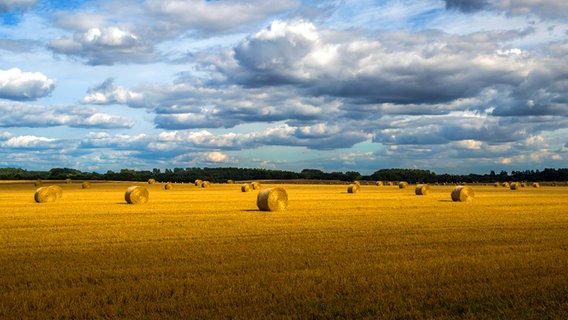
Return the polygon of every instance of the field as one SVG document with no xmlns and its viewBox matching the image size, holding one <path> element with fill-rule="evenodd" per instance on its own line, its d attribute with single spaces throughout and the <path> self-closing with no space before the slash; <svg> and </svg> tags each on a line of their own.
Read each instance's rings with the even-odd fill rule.
<svg viewBox="0 0 568 320">
<path fill-rule="evenodd" d="M 256 206 L 257 191 L 242 193 L 239 184 L 214 184 L 208 189 L 186 184 L 175 184 L 173 190 L 165 190 L 163 184 L 145 185 L 150 191 L 150 202 L 139 205 L 126 204 L 124 194 L 130 183 L 118 182 L 92 183 L 90 188 L 82 189 L 80 183 L 62 184 L 64 198 L 52 203 L 34 203 L 34 183 L 2 182 L 0 186 L 0 319 L 392 319 L 568 319 L 568 187 L 529 187 L 513 190 L 500 187 L 474 185 L 475 199 L 471 202 L 451 202 L 451 186 L 432 186 L 430 195 L 416 196 L 412 185 L 405 189 L 362 185 L 360 193 L 348 194 L 346 185 L 281 185 L 288 191 L 289 203 L 287 211 L 261 213 Z"/>
</svg>

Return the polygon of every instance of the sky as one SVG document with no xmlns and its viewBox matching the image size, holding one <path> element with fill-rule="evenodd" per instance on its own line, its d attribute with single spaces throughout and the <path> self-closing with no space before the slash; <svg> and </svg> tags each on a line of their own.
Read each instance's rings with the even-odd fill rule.
<svg viewBox="0 0 568 320">
<path fill-rule="evenodd" d="M 463 174 L 568 167 L 568 0 L 395 0 L 391 1 L 205 0 L 0 0 L 0 166 L 37 170 L 66 167 L 91 172 L 126 169 L 149 170 L 156 168 L 225 167 L 278 169 L 298 172 L 306 168 L 333 172 L 357 171 L 365 175 L 384 168 L 417 168 L 440 173 Z"/>
</svg>

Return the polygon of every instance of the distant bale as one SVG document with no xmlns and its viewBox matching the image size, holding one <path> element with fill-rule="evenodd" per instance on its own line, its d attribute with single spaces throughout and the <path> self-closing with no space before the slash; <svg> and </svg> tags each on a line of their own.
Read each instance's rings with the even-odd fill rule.
<svg viewBox="0 0 568 320">
<path fill-rule="evenodd" d="M 252 185 L 249 183 L 245 183 L 241 185 L 241 191 L 244 192 L 248 192 L 252 191 Z"/>
<path fill-rule="evenodd" d="M 170 182 L 169 182 L 165 184 L 164 187 L 165 190 L 169 190 L 173 189 L 174 185 Z"/>
<path fill-rule="evenodd" d="M 257 205 L 260 211 L 275 211 L 286 210 L 288 203 L 288 198 L 287 193 L 285 189 L 280 187 L 276 187 L 263 190 L 258 193 L 257 200 Z"/>
<path fill-rule="evenodd" d="M 360 190 L 360 186 L 361 185 L 357 184 L 354 183 L 349 185 L 347 190 L 349 194 L 350 193 L 358 193 Z"/>
<path fill-rule="evenodd" d="M 525 182 L 521 182 L 521 187 L 526 187 L 527 185 L 527 183 Z"/>
<path fill-rule="evenodd" d="M 228 181 L 227 179 L 227 184 L 234 184 L 234 180 L 230 179 Z"/>
<path fill-rule="evenodd" d="M 510 186 L 508 182 L 503 182 L 502 185 L 502 187 L 509 188 Z"/>
<path fill-rule="evenodd" d="M 261 188 L 261 184 L 258 182 L 255 181 L 251 183 L 252 189 L 255 190 L 260 190 Z"/>
<path fill-rule="evenodd" d="M 520 189 L 521 185 L 519 182 L 514 182 L 510 184 L 510 189 L 512 190 L 516 190 Z"/>
<path fill-rule="evenodd" d="M 202 180 L 198 179 L 197 178 L 194 182 L 195 186 L 201 187 L 203 182 Z"/>
<path fill-rule="evenodd" d="M 393 184 L 390 180 L 388 183 L 387 181 L 387 186 L 392 186 Z"/>
<path fill-rule="evenodd" d="M 361 185 L 360 183 L 361 182 L 356 180 L 352 183 L 354 184 Z"/>
<path fill-rule="evenodd" d="M 540 184 L 537 182 L 535 182 L 531 185 L 535 188 L 540 188 Z"/>
<path fill-rule="evenodd" d="M 474 192 L 472 188 L 468 186 L 458 186 L 453 189 L 453 190 L 451 194 L 451 197 L 453 201 L 461 202 L 465 202 L 472 201 L 472 200 L 474 196 Z"/>
<path fill-rule="evenodd" d="M 495 182 L 494 185 L 494 187 L 500 187 L 500 186 L 499 182 Z"/>
<path fill-rule="evenodd" d="M 82 181 L 82 189 L 86 189 L 90 188 L 91 184 L 92 183 L 88 181 L 84 181 L 83 183 Z"/>
<path fill-rule="evenodd" d="M 147 203 L 149 198 L 149 194 L 148 190 L 144 187 L 140 186 L 132 186 L 127 189 L 127 190 L 125 194 L 125 199 L 127 203 L 132 204 L 142 204 Z"/>
<path fill-rule="evenodd" d="M 146 182 L 149 184 L 155 184 L 156 182 L 156 180 L 152 178 L 151 178 Z"/>
<path fill-rule="evenodd" d="M 211 182 L 207 181 L 202 181 L 201 186 L 203 188 L 209 188 L 211 186 Z"/>
<path fill-rule="evenodd" d="M 415 190 L 415 194 L 418 195 L 426 195 L 430 193 L 430 188 L 428 184 L 420 184 L 416 186 Z"/>
<path fill-rule="evenodd" d="M 401 189 L 407 188 L 408 186 L 408 182 L 404 181 L 402 181 L 398 183 L 398 187 Z"/>
<path fill-rule="evenodd" d="M 38 180 L 34 182 L 34 186 L 39 187 L 43 185 L 43 181 L 40 179 L 38 179 Z"/>
<path fill-rule="evenodd" d="M 66 184 L 71 184 L 72 182 L 73 181 L 69 178 L 68 177 L 65 181 Z"/>
<path fill-rule="evenodd" d="M 376 186 L 383 186 L 383 181 L 377 181 L 376 184 Z"/>
<path fill-rule="evenodd" d="M 60 187 L 56 186 L 44 186 L 46 187 L 41 187 L 37 189 L 34 195 L 34 199 L 37 203 L 41 203 L 54 202 L 62 197 L 62 190 Z"/>
</svg>

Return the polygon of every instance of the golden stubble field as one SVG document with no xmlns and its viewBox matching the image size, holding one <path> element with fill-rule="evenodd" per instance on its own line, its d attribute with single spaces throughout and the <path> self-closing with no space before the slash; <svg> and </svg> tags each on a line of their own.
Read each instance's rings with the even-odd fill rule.
<svg viewBox="0 0 568 320">
<path fill-rule="evenodd" d="M 34 183 L 2 182 L 0 186 L 0 319 L 400 319 L 568 319 L 568 187 L 547 187 L 512 190 L 490 186 L 472 186 L 476 194 L 472 202 L 451 202 L 450 195 L 453 186 L 432 186 L 430 195 L 416 196 L 412 185 L 405 189 L 362 185 L 360 193 L 348 194 L 346 185 L 280 185 L 288 191 L 288 210 L 279 212 L 260 212 L 255 204 L 258 191 L 242 193 L 239 184 L 214 184 L 209 188 L 199 188 L 189 184 L 175 184 L 173 190 L 165 190 L 163 184 L 145 185 L 150 191 L 150 202 L 140 205 L 127 205 L 123 195 L 132 182 L 93 183 L 89 189 L 82 189 L 80 183 L 62 184 L 63 198 L 53 203 L 34 203 Z"/>
</svg>

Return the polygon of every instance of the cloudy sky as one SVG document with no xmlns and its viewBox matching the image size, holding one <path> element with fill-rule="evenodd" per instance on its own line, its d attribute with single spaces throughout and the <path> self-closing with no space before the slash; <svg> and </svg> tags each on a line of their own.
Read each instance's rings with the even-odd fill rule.
<svg viewBox="0 0 568 320">
<path fill-rule="evenodd" d="M 419 168 L 441 173 L 476 173 L 567 167 L 568 159 L 568 0 L 378 0 L 374 1 L 224 0 L 0 0 L 0 167 L 18 167 L 34 171 L 66 166 L 84 171 L 189 167 L 249 167 L 300 171 L 306 167 L 329 171 L 358 171 L 366 175 L 382 168 Z"/>
</svg>

